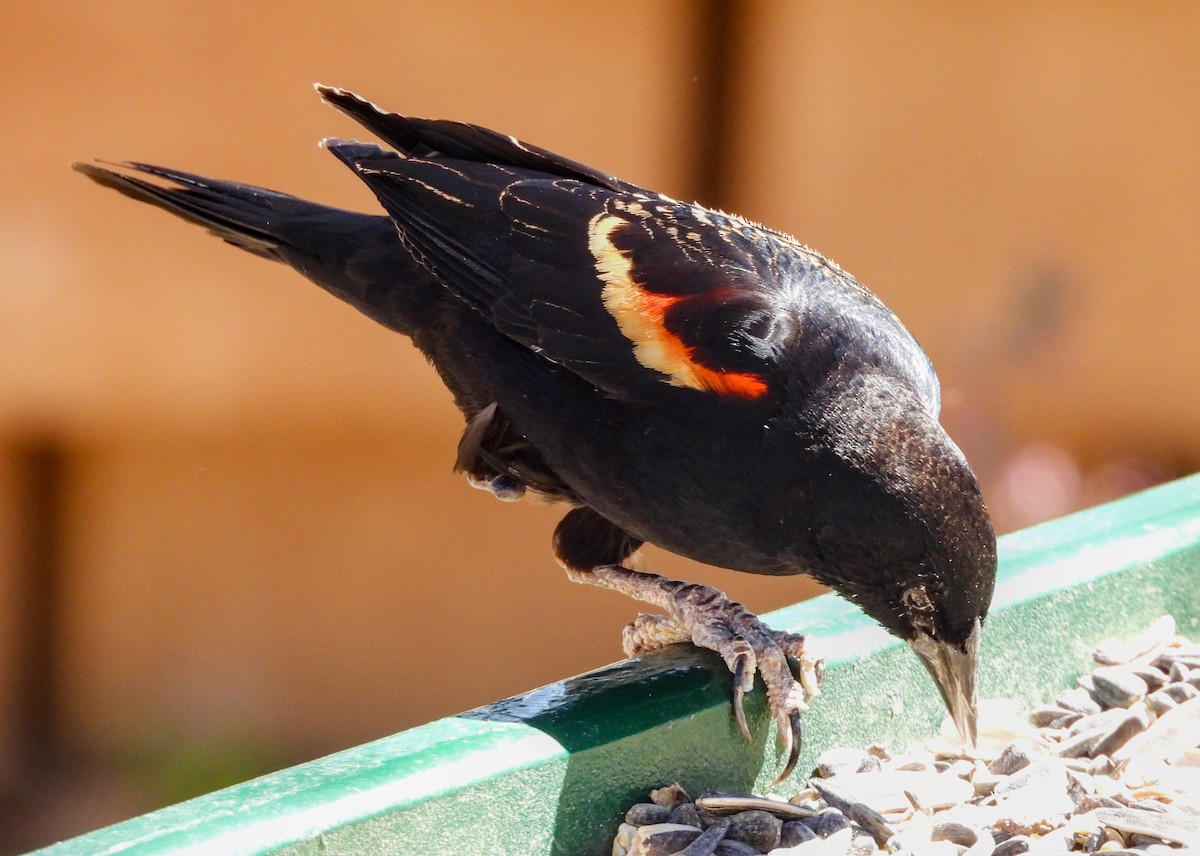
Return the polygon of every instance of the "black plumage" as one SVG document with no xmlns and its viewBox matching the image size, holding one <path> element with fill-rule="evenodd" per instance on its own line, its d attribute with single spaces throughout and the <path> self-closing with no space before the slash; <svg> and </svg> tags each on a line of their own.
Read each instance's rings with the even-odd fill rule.
<svg viewBox="0 0 1200 856">
<path fill-rule="evenodd" d="M 913 338 L 877 297 L 831 262 L 788 236 L 730 215 L 670 199 L 493 131 L 461 123 L 414 119 L 386 113 L 346 91 L 318 87 L 323 96 L 394 149 L 332 139 L 325 144 L 373 190 L 388 216 L 364 215 L 321 206 L 275 192 L 136 163 L 120 165 L 165 184 L 91 165 L 76 167 L 102 184 L 176 213 L 251 253 L 285 262 L 377 321 L 410 337 L 435 366 L 468 421 L 455 463 L 475 484 L 509 500 L 530 492 L 574 506 L 555 532 L 555 553 L 572 579 L 618 590 L 664 608 L 667 614 L 642 616 L 625 631 L 627 653 L 688 640 L 720 652 L 734 673 L 736 717 L 745 731 L 740 699 L 759 670 L 789 753 L 786 776 L 798 753 L 799 719 L 819 675 L 800 638 L 773 632 L 720 592 L 626 569 L 622 563 L 646 541 L 710 564 L 757 574 L 810 574 L 850 599 L 911 646 L 931 671 L 965 740 L 974 736 L 976 649 L 995 580 L 995 539 L 975 476 L 938 421 L 939 387 L 932 366 Z M 799 684 L 788 666 L 799 663 Z"/>
</svg>

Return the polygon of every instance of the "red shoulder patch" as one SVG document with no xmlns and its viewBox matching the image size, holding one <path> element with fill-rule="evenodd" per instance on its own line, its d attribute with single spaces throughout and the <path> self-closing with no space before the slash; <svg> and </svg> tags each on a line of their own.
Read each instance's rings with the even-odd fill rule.
<svg viewBox="0 0 1200 856">
<path fill-rule="evenodd" d="M 688 387 L 729 397 L 756 398 L 769 391 L 763 378 L 751 373 L 722 371 L 709 368 L 695 360 L 693 348 L 666 328 L 664 318 L 669 309 L 687 296 L 655 292 L 645 283 L 638 283 L 633 276 L 633 259 L 613 242 L 613 236 L 618 230 L 635 225 L 622 217 L 603 212 L 589 222 L 589 249 L 594 257 L 598 276 L 604 284 L 602 298 L 605 308 L 616 321 L 622 334 L 632 343 L 635 357 L 641 365 L 665 375 L 665 381 L 675 386 Z"/>
</svg>

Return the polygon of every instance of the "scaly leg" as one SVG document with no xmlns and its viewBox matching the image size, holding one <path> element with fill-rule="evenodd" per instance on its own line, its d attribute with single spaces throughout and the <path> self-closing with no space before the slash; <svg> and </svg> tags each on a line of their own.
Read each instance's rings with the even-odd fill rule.
<svg viewBox="0 0 1200 856">
<path fill-rule="evenodd" d="M 744 694 L 752 688 L 755 672 L 761 675 L 766 686 L 769 709 L 775 719 L 788 758 L 777 783 L 787 778 L 794 769 L 801 747 L 801 714 L 818 693 L 824 664 L 805 650 L 804 637 L 771 630 L 741 604 L 731 600 L 715 588 L 668 579 L 655 574 L 632 570 L 619 564 L 639 547 L 640 543 L 588 508 L 577 508 L 560 524 L 555 536 L 556 553 L 571 580 L 616 591 L 665 610 L 665 615 L 642 614 L 624 630 L 623 642 L 626 655 L 634 656 L 678 643 L 689 643 L 718 652 L 733 674 L 733 708 L 738 727 L 746 738 L 750 737 L 743 706 Z M 793 673 L 789 658 L 796 662 L 799 681 Z"/>
<path fill-rule="evenodd" d="M 743 705 L 744 694 L 752 688 L 756 671 L 766 684 L 768 706 L 775 719 L 788 761 L 776 783 L 787 778 L 795 767 L 801 747 L 802 731 L 800 715 L 819 691 L 823 663 L 804 651 L 804 637 L 771 630 L 740 604 L 713 587 L 687 583 L 610 564 L 585 571 L 567 569 L 571 580 L 620 592 L 668 611 L 666 615 L 642 614 L 624 629 L 623 642 L 626 656 L 634 656 L 686 641 L 719 654 L 733 673 L 733 709 L 739 729 L 746 738 L 750 738 Z M 799 680 L 794 676 L 789 657 L 797 660 Z"/>
</svg>

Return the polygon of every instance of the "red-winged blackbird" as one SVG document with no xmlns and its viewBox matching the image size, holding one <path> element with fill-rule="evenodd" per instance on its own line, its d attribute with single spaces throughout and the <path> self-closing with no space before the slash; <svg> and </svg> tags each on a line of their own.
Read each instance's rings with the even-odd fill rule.
<svg viewBox="0 0 1200 856">
<path fill-rule="evenodd" d="M 573 506 L 554 532 L 554 552 L 571 579 L 622 592 L 666 610 L 664 615 L 640 615 L 624 632 L 625 651 L 631 655 L 685 640 L 719 652 L 733 673 L 735 714 L 746 735 L 742 696 L 760 672 L 788 757 L 781 780 L 791 772 L 799 752 L 800 713 L 817 687 L 820 663 L 803 652 L 803 637 L 776 633 L 719 591 L 628 569 L 623 564 L 645 541 L 713 565 L 759 574 L 809 574 L 847 597 L 912 647 L 934 678 L 964 741 L 974 741 L 977 645 L 994 586 L 995 536 L 976 480 L 963 455 L 939 425 L 939 384 L 926 354 L 878 298 L 833 263 L 792 238 L 743 219 L 654 193 L 481 126 L 388 114 L 345 90 L 317 87 L 322 96 L 396 150 L 335 139 L 324 144 L 370 186 L 389 216 L 373 216 L 326 207 L 275 192 L 138 163 L 120 165 L 173 183 L 167 187 L 91 165 L 75 165 L 95 181 L 174 213 L 253 253 L 284 262 L 385 326 L 409 336 L 436 368 L 467 420 L 456 463 L 473 485 L 513 500 L 528 492 Z"/>
</svg>

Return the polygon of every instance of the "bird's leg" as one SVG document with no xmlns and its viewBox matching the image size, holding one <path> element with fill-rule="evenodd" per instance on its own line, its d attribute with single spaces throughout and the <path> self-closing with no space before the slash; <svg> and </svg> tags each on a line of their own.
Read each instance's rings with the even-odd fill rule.
<svg viewBox="0 0 1200 856">
<path fill-rule="evenodd" d="M 755 673 L 761 674 L 767 690 L 768 705 L 776 721 L 788 760 L 777 783 L 790 775 L 798 759 L 801 746 L 800 715 L 819 691 L 823 663 L 805 651 L 804 637 L 771 630 L 743 606 L 715 588 L 673 580 L 654 574 L 633 570 L 619 564 L 641 544 L 589 509 L 583 508 L 573 510 L 556 530 L 555 549 L 571 580 L 619 592 L 665 610 L 665 615 L 642 614 L 624 630 L 624 652 L 631 657 L 684 641 L 718 652 L 733 674 L 733 708 L 740 731 L 749 739 L 743 706 L 744 694 L 752 688 Z M 799 681 L 793 673 L 789 658 L 797 662 Z M 604 555 L 608 562 L 592 561 Z"/>
<path fill-rule="evenodd" d="M 768 706 L 775 718 L 788 759 L 778 782 L 786 778 L 795 766 L 801 746 L 801 713 L 806 710 L 812 697 L 819 693 L 821 661 L 804 652 L 804 637 L 771 630 L 742 605 L 712 587 L 688 583 L 615 565 L 606 565 L 583 571 L 567 569 L 571 580 L 620 592 L 668 611 L 666 615 L 643 614 L 624 629 L 623 642 L 626 656 L 634 656 L 686 641 L 720 654 L 734 677 L 733 709 L 738 726 L 745 737 L 750 738 L 743 707 L 744 694 L 752 688 L 755 672 L 762 676 L 767 692 Z M 789 657 L 797 661 L 799 681 L 793 673 Z"/>
</svg>

